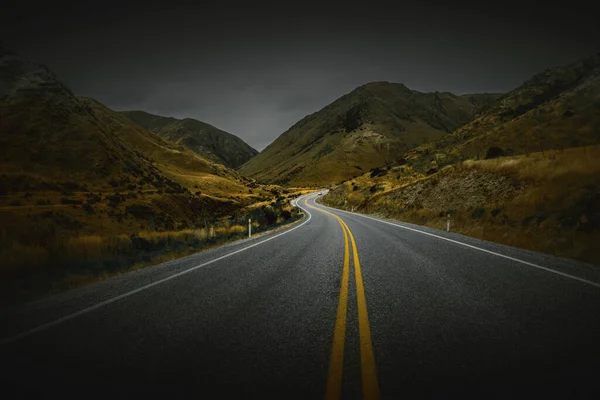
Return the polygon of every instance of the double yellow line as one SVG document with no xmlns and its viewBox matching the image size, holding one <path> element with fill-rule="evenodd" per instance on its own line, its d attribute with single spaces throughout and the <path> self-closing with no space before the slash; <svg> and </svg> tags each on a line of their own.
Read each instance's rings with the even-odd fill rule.
<svg viewBox="0 0 600 400">
<path fill-rule="evenodd" d="M 326 388 L 325 399 L 341 399 L 343 369 L 344 349 L 346 330 L 350 258 L 348 238 L 352 246 L 352 250 L 356 285 L 360 351 L 362 390 L 364 399 L 379 399 L 379 391 L 374 354 L 373 350 L 361 269 L 356 243 L 351 231 L 342 219 L 338 216 L 322 209 L 308 206 L 317 210 L 335 217 L 342 228 L 344 236 L 344 260 L 340 293 L 337 311 L 335 327 Z"/>
</svg>

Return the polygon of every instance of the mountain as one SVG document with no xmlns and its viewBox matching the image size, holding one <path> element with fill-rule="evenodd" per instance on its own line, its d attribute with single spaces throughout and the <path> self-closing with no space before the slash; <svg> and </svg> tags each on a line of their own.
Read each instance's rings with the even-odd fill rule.
<svg viewBox="0 0 600 400">
<path fill-rule="evenodd" d="M 212 183 L 204 186 L 209 193 L 215 181 L 230 181 L 230 193 L 247 192 L 242 178 L 234 171 L 200 156 L 181 146 L 168 141 L 144 129 L 123 116 L 92 99 L 76 96 L 45 66 L 25 61 L 15 54 L 5 49 L 0 49 L 0 153 L 4 180 L 10 180 L 17 175 L 21 176 L 17 183 L 32 190 L 51 187 L 53 182 L 68 180 L 85 184 L 90 190 L 104 190 L 123 189 L 137 181 L 142 188 L 158 189 L 164 185 L 191 189 L 202 184 L 207 177 Z"/>
<path fill-rule="evenodd" d="M 169 141 L 145 129 L 119 113 L 92 99 L 74 95 L 51 70 L 44 66 L 22 59 L 16 54 L 0 46 L 0 259 L 4 260 L 0 273 L 0 303 L 66 287 L 130 268 L 136 265 L 145 265 L 163 257 L 187 254 L 245 234 L 247 221 L 250 214 L 257 230 L 292 217 L 292 211 L 284 211 L 288 192 L 276 187 L 261 186 L 221 164 L 202 157 L 183 146 Z M 261 201 L 265 207 L 253 207 Z"/>
<path fill-rule="evenodd" d="M 179 119 L 155 115 L 140 111 L 123 111 L 122 114 L 137 124 L 150 131 L 172 142 L 179 144 L 200 155 L 213 161 L 221 163 L 230 168 L 237 168 L 259 153 L 235 135 L 228 133 L 208 124 L 191 118 Z"/>
<path fill-rule="evenodd" d="M 472 120 L 439 140 L 416 148 L 407 153 L 404 157 L 414 168 L 422 171 L 439 168 L 462 160 L 476 158 L 482 159 L 502 155 L 528 154 L 535 152 L 594 144 L 600 142 L 600 53 L 586 59 L 564 66 L 550 68 L 534 76 L 515 89 L 507 93 L 485 108 Z"/>
<path fill-rule="evenodd" d="M 75 96 L 52 71 L 42 65 L 26 61 L 7 49 L 0 48 L 0 212 L 3 222 L 0 251 L 14 240 L 32 244 L 75 235 L 125 233 L 130 234 L 146 229 L 169 230 L 197 225 L 199 219 L 214 219 L 231 213 L 257 201 L 271 199 L 271 188 L 263 189 L 224 165 L 206 159 L 180 145 L 161 138 L 93 99 Z M 147 210 L 140 214 L 139 209 Z"/>
<path fill-rule="evenodd" d="M 497 98 L 498 94 L 466 95 L 459 96 L 446 92 L 423 93 L 409 89 L 401 83 L 373 82 L 362 86 L 343 96 L 321 110 L 302 119 L 285 132 L 258 155 L 239 168 L 239 173 L 267 182 L 292 185 L 317 185 L 341 181 L 363 173 L 372 168 L 394 163 L 399 155 L 417 146 L 440 138 L 467 122 L 484 106 Z"/>
<path fill-rule="evenodd" d="M 569 65 L 547 69 L 483 108 L 472 120 L 436 141 L 417 147 L 402 155 L 400 164 L 387 169 L 376 169 L 339 185 L 323 198 L 330 205 L 445 230 L 449 217 L 452 231 L 487 240 L 576 259 L 600 265 L 600 255 L 597 244 L 600 239 L 600 112 L 600 54 Z"/>
</svg>

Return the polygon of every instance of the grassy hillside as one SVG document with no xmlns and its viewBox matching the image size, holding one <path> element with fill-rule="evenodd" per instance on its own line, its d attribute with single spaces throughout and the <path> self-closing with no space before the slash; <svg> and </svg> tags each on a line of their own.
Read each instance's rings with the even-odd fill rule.
<svg viewBox="0 0 600 400">
<path fill-rule="evenodd" d="M 600 59 L 600 55 L 596 55 L 585 60 L 561 67 L 552 68 L 536 75 L 519 87 L 503 96 L 482 110 L 474 119 L 438 141 L 423 145 L 405 154 L 404 158 L 416 169 L 423 171 L 442 167 L 465 159 L 482 159 L 504 154 L 522 154 L 594 144 L 600 142 Z"/>
<path fill-rule="evenodd" d="M 440 138 L 468 121 L 483 106 L 499 96 L 492 94 L 456 96 L 450 93 L 422 93 L 408 89 L 402 84 L 383 82 L 375 82 L 360 87 L 319 111 L 304 118 L 289 129 L 258 155 L 239 168 L 241 174 L 272 183 L 303 186 L 337 182 L 359 175 L 372 168 L 393 164 L 401 154 L 417 146 Z"/>
<path fill-rule="evenodd" d="M 292 210 L 286 210 L 284 199 L 292 194 L 275 186 L 261 185 L 220 164 L 208 160 L 182 146 L 159 137 L 92 99 L 77 97 L 46 67 L 22 60 L 15 54 L 0 47 L 0 257 L 3 261 L 0 271 L 0 303 L 60 287 L 71 281 L 124 270 L 139 262 L 151 262 L 155 257 L 190 248 L 199 249 L 244 231 L 248 215 L 253 215 L 261 229 L 292 218 Z M 252 205 L 259 202 L 269 202 L 257 212 Z"/>
<path fill-rule="evenodd" d="M 182 120 L 169 117 L 158 116 L 141 111 L 125 111 L 120 113 L 142 127 L 172 142 L 179 144 L 201 156 L 231 168 L 236 168 L 255 156 L 258 152 L 236 136 L 221 130 L 213 126 L 200 121 L 188 118 Z"/>
<path fill-rule="evenodd" d="M 532 153 L 526 155 L 496 158 L 492 160 L 467 161 L 446 167 L 436 173 L 426 176 L 413 171 L 410 166 L 403 166 L 380 172 L 380 176 L 371 178 L 370 174 L 344 183 L 325 196 L 323 201 L 332 206 L 373 214 L 445 230 L 448 213 L 451 219 L 451 230 L 481 239 L 572 258 L 600 265 L 600 252 L 597 247 L 600 242 L 600 145 L 591 146 Z"/>
</svg>

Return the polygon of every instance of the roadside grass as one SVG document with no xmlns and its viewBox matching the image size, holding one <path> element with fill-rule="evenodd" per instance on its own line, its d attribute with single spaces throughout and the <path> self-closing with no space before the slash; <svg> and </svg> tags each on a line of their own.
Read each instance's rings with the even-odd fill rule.
<svg viewBox="0 0 600 400">
<path fill-rule="evenodd" d="M 0 306 L 6 306 L 30 300 L 103 279 L 111 276 L 167 261 L 219 246 L 229 242 L 247 237 L 248 227 L 237 221 L 246 221 L 246 214 L 235 218 L 231 217 L 212 222 L 203 227 L 163 231 L 142 230 L 132 234 L 114 234 L 107 236 L 92 234 L 64 237 L 46 236 L 46 243 L 22 243 L 7 235 L 5 230 L 0 231 L 0 257 L 3 261 L 0 271 Z M 296 208 L 282 205 L 278 208 L 262 207 L 250 211 L 256 218 L 252 224 L 253 235 L 279 228 L 300 219 L 304 215 Z"/>
<path fill-rule="evenodd" d="M 445 168 L 428 176 L 413 175 L 413 182 L 403 183 L 392 189 L 371 193 L 353 189 L 351 184 L 344 183 L 324 197 L 324 202 L 331 206 L 363 212 L 444 230 L 449 214 L 451 231 L 482 239 L 600 265 L 600 251 L 597 245 L 600 241 L 600 146 L 587 146 L 485 160 L 468 160 Z M 363 182 L 361 186 L 373 185 L 375 180 Z"/>
</svg>

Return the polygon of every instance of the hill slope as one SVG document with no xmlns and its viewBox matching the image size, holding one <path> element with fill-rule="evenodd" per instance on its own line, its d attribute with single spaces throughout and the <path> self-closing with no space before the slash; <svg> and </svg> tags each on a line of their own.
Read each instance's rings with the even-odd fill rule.
<svg viewBox="0 0 600 400">
<path fill-rule="evenodd" d="M 180 145 L 173 143 L 146 130 L 123 116 L 92 99 L 75 96 L 47 67 L 23 60 L 16 54 L 0 47 L 0 258 L 3 262 L 0 268 L 0 303 L 68 286 L 73 282 L 85 281 L 94 276 L 112 273 L 177 252 L 196 251 L 245 232 L 248 214 L 260 230 L 292 216 L 292 212 L 282 214 L 286 203 L 280 188 L 260 186 L 221 164 L 206 159 Z M 254 209 L 249 208 L 258 202 L 272 205 Z"/>
<path fill-rule="evenodd" d="M 255 156 L 258 152 L 236 136 L 221 130 L 213 126 L 194 119 L 188 118 L 182 120 L 174 118 L 158 116 L 141 111 L 123 111 L 122 114 L 137 124 L 150 131 L 172 142 L 179 144 L 200 155 L 213 161 L 221 163 L 230 168 L 236 168 Z"/>
<path fill-rule="evenodd" d="M 0 252 L 11 247 L 13 242 L 29 245 L 49 244 L 74 236 L 97 234 L 133 234 L 145 229 L 167 230 L 196 226 L 200 221 L 230 214 L 256 201 L 270 199 L 272 195 L 224 166 L 205 159 L 183 147 L 172 143 L 146 130 L 94 100 L 75 96 L 52 71 L 41 65 L 25 61 L 10 51 L 0 48 L 0 216 L 2 223 L 0 239 Z"/>
<path fill-rule="evenodd" d="M 402 169 L 411 169 L 406 166 L 393 168 L 384 175 L 372 178 L 366 175 L 340 185 L 322 199 L 327 204 L 333 206 L 445 230 L 449 214 L 451 231 L 482 239 L 584 261 L 600 265 L 600 252 L 597 245 L 600 241 L 600 145 L 541 152 L 489 160 L 467 161 L 446 167 L 434 174 L 423 176 L 402 174 Z M 395 174 L 404 175 L 404 179 L 398 179 Z M 390 189 L 390 182 L 396 185 Z"/>
<path fill-rule="evenodd" d="M 453 231 L 488 240 L 600 264 L 600 253 L 597 246 L 600 236 L 600 99 L 600 54 L 560 68 L 552 68 L 540 73 L 486 107 L 471 121 L 437 141 L 420 146 L 403 155 L 402 163 L 389 169 L 377 169 L 340 185 L 323 198 L 330 205 L 444 229 L 449 213 Z"/>
<path fill-rule="evenodd" d="M 279 137 L 264 150 L 240 168 L 240 173 L 267 182 L 296 185 L 318 185 L 348 179 L 370 169 L 394 162 L 397 156 L 421 144 L 438 139 L 465 123 L 483 106 L 499 96 L 492 94 L 456 96 L 450 93 L 423 93 L 409 89 L 400 83 L 375 82 L 360 87 L 340 98 L 321 110 L 302 119 Z"/>
<path fill-rule="evenodd" d="M 438 168 L 465 159 L 487 157 L 491 148 L 497 148 L 488 155 L 521 154 L 599 143 L 600 137 L 600 54 L 583 60 L 566 66 L 551 68 L 533 77 L 522 85 L 506 94 L 487 107 L 471 121 L 438 141 L 420 146 L 404 156 L 410 165 L 423 171 L 433 168 Z"/>
<path fill-rule="evenodd" d="M 123 190 L 131 184 L 141 181 L 140 189 L 161 189 L 164 185 L 176 187 L 191 188 L 199 185 L 204 178 L 227 180 L 232 184 L 229 194 L 248 192 L 239 174 L 221 165 L 208 160 L 179 145 L 170 142 L 144 129 L 118 113 L 91 99 L 75 96 L 58 78 L 54 73 L 42 65 L 27 62 L 5 49 L 0 49 L 0 153 L 5 191 L 12 191 L 11 182 L 24 187 L 28 184 L 27 190 L 43 190 L 55 186 L 55 182 L 68 181 L 83 184 L 90 190 Z M 212 186 L 207 184 L 206 189 L 209 194 Z"/>
</svg>

